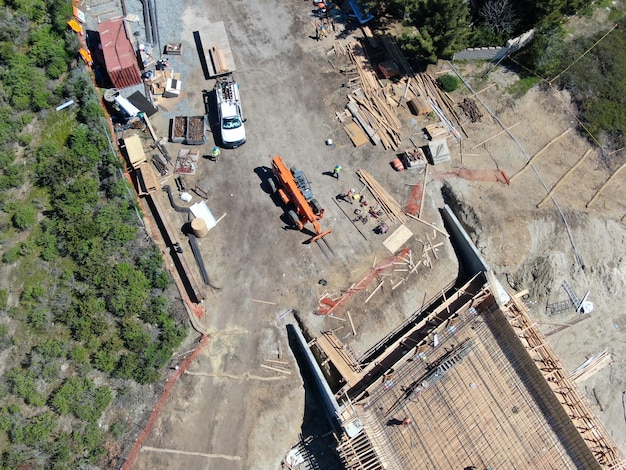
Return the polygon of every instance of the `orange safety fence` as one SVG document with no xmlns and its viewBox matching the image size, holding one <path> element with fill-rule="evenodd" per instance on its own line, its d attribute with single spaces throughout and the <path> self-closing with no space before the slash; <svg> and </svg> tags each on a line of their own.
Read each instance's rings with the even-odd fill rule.
<svg viewBox="0 0 626 470">
<path fill-rule="evenodd" d="M 422 194 L 423 190 L 421 184 L 414 184 L 405 207 L 405 212 L 418 217 L 421 204 Z"/>
<path fill-rule="evenodd" d="M 150 435 L 155 424 L 167 402 L 173 388 L 179 378 L 189 367 L 198 355 L 209 343 L 209 337 L 203 334 L 199 345 L 187 359 L 181 363 L 173 375 L 169 378 L 164 390 L 150 416 L 147 423 L 142 432 L 136 440 L 132 449 L 121 468 L 121 470 L 129 470 L 135 464 L 140 450 L 143 444 Z"/>
</svg>

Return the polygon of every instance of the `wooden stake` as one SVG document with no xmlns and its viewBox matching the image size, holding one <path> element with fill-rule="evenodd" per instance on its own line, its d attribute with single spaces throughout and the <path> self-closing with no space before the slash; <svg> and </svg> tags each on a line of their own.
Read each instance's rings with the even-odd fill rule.
<svg viewBox="0 0 626 470">
<path fill-rule="evenodd" d="M 286 365 L 288 365 L 288 362 L 284 361 L 268 359 L 264 360 L 267 362 L 279 364 Z"/>
<path fill-rule="evenodd" d="M 419 266 L 422 262 L 422 260 L 418 260 L 418 261 L 414 266 L 409 273 L 411 274 L 412 273 L 416 271 Z"/>
<path fill-rule="evenodd" d="M 491 84 L 482 89 L 477 92 L 476 92 L 471 96 L 473 97 L 479 94 L 496 85 L 494 82 L 493 84 Z"/>
<path fill-rule="evenodd" d="M 283 373 L 289 375 L 291 375 L 291 372 L 286 370 L 270 366 L 263 364 L 259 365 L 263 368 L 277 372 Z"/>
<path fill-rule="evenodd" d="M 276 305 L 276 303 L 265 301 L 256 299 L 252 299 L 250 300 L 254 302 L 261 303 L 271 305 Z"/>
<path fill-rule="evenodd" d="M 470 148 L 470 150 L 473 150 L 478 147 L 486 143 L 504 133 L 508 131 L 514 127 L 522 123 L 520 121 L 501 131 L 489 138 Z"/>
<path fill-rule="evenodd" d="M 428 245 L 433 254 L 433 255 L 436 261 L 438 258 L 438 257 L 435 250 L 433 246 L 430 238 L 428 234 L 425 236 L 427 237 Z"/>
<path fill-rule="evenodd" d="M 586 205 L 587 208 L 591 207 L 591 205 L 595 202 L 602 192 L 608 185 L 617 175 L 620 171 L 626 167 L 626 163 L 624 163 L 621 167 L 616 170 L 608 179 L 596 193 L 592 198 Z"/>
<path fill-rule="evenodd" d="M 526 164 L 515 174 L 508 179 L 511 183 L 528 168 L 530 167 L 535 159 L 544 152 L 554 143 L 563 137 L 571 131 L 571 128 L 567 128 L 561 135 L 555 137 L 546 144 L 526 162 Z"/>
<path fill-rule="evenodd" d="M 346 322 L 346 320 L 342 318 L 331 315 L 333 314 L 329 314 L 326 316 L 343 322 Z"/>
<path fill-rule="evenodd" d="M 423 220 L 412 214 L 408 213 L 406 213 L 407 216 L 424 224 L 432 228 L 442 234 L 446 237 L 449 238 L 449 234 L 441 229 L 440 229 L 434 225 Z"/>
<path fill-rule="evenodd" d="M 366 304 L 373 296 L 382 286 L 384 282 L 384 280 L 382 280 L 379 284 L 370 295 L 369 295 L 365 301 Z"/>
<path fill-rule="evenodd" d="M 585 159 L 592 151 L 592 149 L 588 149 L 582 157 L 564 174 L 552 188 L 544 198 L 536 205 L 539 209 L 552 195 L 556 190 L 566 179 Z"/>
<path fill-rule="evenodd" d="M 216 226 L 227 214 L 228 213 L 224 213 L 223 215 L 219 217 L 216 221 Z"/>
<path fill-rule="evenodd" d="M 349 311 L 348 310 L 347 314 L 352 330 L 354 336 L 356 336 L 356 332 L 352 318 Z"/>
</svg>

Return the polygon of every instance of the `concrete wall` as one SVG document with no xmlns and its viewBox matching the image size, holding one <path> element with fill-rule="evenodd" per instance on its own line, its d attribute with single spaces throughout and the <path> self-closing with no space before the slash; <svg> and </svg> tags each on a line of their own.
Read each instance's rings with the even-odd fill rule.
<svg viewBox="0 0 626 470">
<path fill-rule="evenodd" d="M 535 30 L 531 30 L 515 38 L 509 39 L 505 45 L 500 47 L 490 47 L 468 48 L 453 55 L 453 60 L 499 60 L 512 53 L 515 52 L 529 43 L 533 36 Z"/>
</svg>

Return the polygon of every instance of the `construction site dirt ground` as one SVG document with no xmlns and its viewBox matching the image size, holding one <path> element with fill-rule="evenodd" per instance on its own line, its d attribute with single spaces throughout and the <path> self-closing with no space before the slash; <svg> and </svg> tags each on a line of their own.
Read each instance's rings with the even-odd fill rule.
<svg viewBox="0 0 626 470">
<path fill-rule="evenodd" d="M 442 234 L 411 218 L 406 225 L 414 234 L 408 242 L 414 261 L 422 259 L 424 240 L 438 246 L 431 269 L 423 264 L 401 286 L 391 289 L 408 273 L 390 270 L 381 289 L 365 302 L 379 283 L 376 279 L 361 293 L 354 295 L 337 315 L 345 321 L 314 315 L 323 293 L 336 297 L 391 254 L 383 245 L 386 236 L 373 234 L 376 221 L 358 225 L 362 236 L 351 221 L 354 206 L 333 199 L 351 188 L 362 189 L 356 170 L 367 169 L 404 207 L 414 184 L 424 181 L 420 170 L 394 171 L 390 163 L 397 153 L 371 144 L 354 148 L 334 114 L 346 105 L 346 79 L 339 71 L 349 58 L 331 54 L 333 37 L 316 42 L 311 24 L 313 4 L 305 1 L 270 2 L 265 0 L 181 2 L 180 38 L 185 53 L 170 58 L 170 67 L 183 60 L 192 72 L 182 78 L 186 100 L 151 117 L 158 134 L 165 135 L 173 114 L 195 116 L 205 112 L 202 90 L 212 89 L 214 81 L 204 79 L 192 34 L 208 22 L 224 21 L 237 67 L 235 77 L 240 85 L 248 142 L 236 150 L 223 150 L 218 162 L 201 159 L 191 181 L 209 192 L 207 204 L 219 222 L 200 242 L 205 263 L 215 289 L 207 288 L 202 326 L 210 337 L 208 346 L 177 382 L 134 468 L 277 469 L 288 450 L 298 442 L 299 434 L 316 439 L 332 430 L 305 388 L 290 348 L 285 325 L 295 320 L 288 310 L 295 309 L 314 331 L 341 328 L 335 333 L 360 355 L 457 277 L 459 267 L 454 251 Z M 495 170 L 514 176 L 528 160 L 511 136 L 503 134 L 473 148 L 503 130 L 480 101 L 481 123 L 463 122 L 469 136 L 463 140 L 463 159 L 457 142 L 449 138 L 452 162 L 430 167 L 422 219 L 443 228 L 438 209 L 448 202 L 501 282 L 517 290 L 527 289 L 530 311 L 545 332 L 580 317 L 573 311 L 548 316 L 545 305 L 569 299 L 561 284 L 566 281 L 581 299 L 587 292 L 596 309 L 586 319 L 547 338 L 569 371 L 606 348 L 614 354 L 615 362 L 580 385 L 618 444 L 626 444 L 623 399 L 626 352 L 624 294 L 626 281 L 624 173 L 612 181 L 588 209 L 586 205 L 624 159 L 622 152 L 603 160 L 595 149 L 556 191 L 552 202 L 536 207 L 551 188 L 590 146 L 578 133 L 572 107 L 565 92 L 534 88 L 518 100 L 506 90 L 518 77 L 502 67 L 483 78 L 489 64 L 454 64 L 483 101 L 531 156 L 567 129 L 572 129 L 533 162 L 536 170 L 526 169 L 509 185 L 493 181 Z M 321 225 L 335 254 L 327 258 L 316 244 L 305 244 L 310 236 L 288 228 L 282 209 L 269 196 L 264 180 L 273 155 L 281 155 L 288 165 L 303 169 L 326 213 Z M 408 137 L 425 144 L 420 122 L 403 106 L 399 110 L 405 136 L 401 149 L 411 147 Z M 344 42 L 363 35 L 361 31 L 350 24 L 336 35 Z M 172 224 L 182 227 L 187 219 L 170 209 Z M 337 163 L 343 167 L 339 180 L 327 175 Z M 214 142 L 210 134 L 199 155 L 209 154 Z M 464 87 L 452 95 L 457 101 L 472 94 Z M 176 155 L 180 145 L 167 144 L 171 155 Z M 305 413 L 315 425 L 302 427 Z M 277 372 L 269 368 L 278 365 L 290 373 Z M 432 73 L 450 68 L 442 62 Z M 356 334 L 347 320 L 349 310 Z M 163 192 L 164 207 L 171 207 Z"/>
</svg>

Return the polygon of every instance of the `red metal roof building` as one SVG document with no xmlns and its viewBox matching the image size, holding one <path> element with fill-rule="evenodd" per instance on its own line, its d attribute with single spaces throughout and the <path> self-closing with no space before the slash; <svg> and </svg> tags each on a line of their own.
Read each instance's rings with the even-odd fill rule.
<svg viewBox="0 0 626 470">
<path fill-rule="evenodd" d="M 99 26 L 99 31 L 103 54 L 107 71 L 114 87 L 121 89 L 142 83 L 141 76 L 138 65 L 136 54 L 128 36 L 124 19 L 120 17 L 103 22 Z"/>
</svg>

